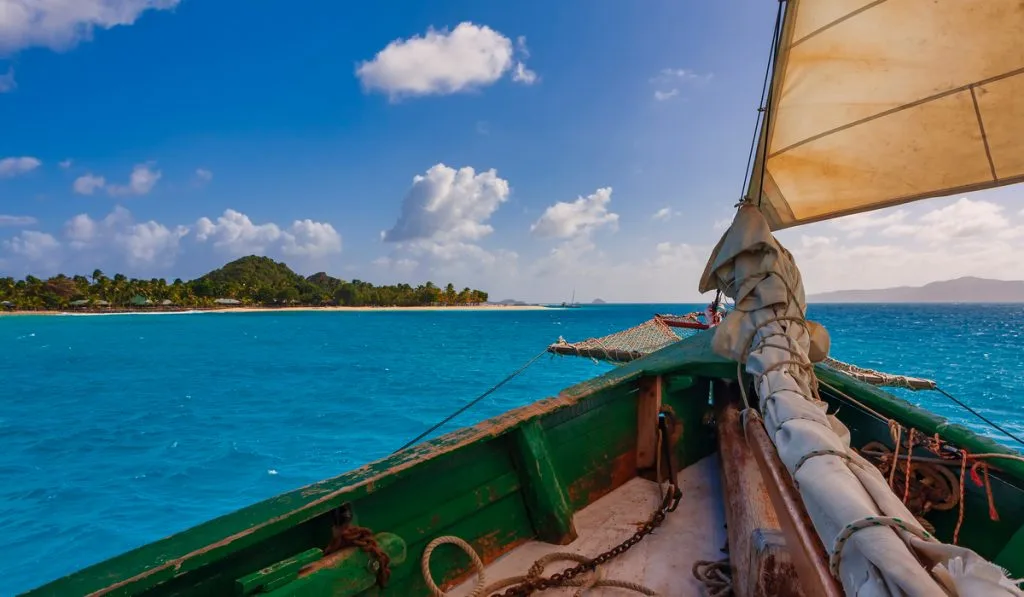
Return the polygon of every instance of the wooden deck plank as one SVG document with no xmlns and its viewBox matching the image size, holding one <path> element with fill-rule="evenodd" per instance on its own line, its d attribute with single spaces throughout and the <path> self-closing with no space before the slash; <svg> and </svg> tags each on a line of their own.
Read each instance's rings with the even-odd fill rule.
<svg viewBox="0 0 1024 597">
<path fill-rule="evenodd" d="M 683 470 L 678 477 L 684 495 L 679 508 L 668 515 L 662 526 L 626 552 L 604 565 L 602 570 L 606 578 L 636 582 L 655 590 L 663 597 L 697 597 L 703 595 L 702 586 L 692 575 L 691 568 L 696 560 L 718 560 L 725 556 L 719 549 L 726 543 L 725 518 L 721 503 L 717 456 L 710 456 Z M 525 573 L 537 558 L 558 551 L 577 553 L 592 557 L 618 544 L 635 533 L 638 525 L 645 522 L 659 502 L 657 484 L 641 478 L 635 478 L 575 514 L 574 521 L 579 537 L 571 544 L 561 547 L 535 541 L 527 542 L 489 565 L 486 570 L 488 582 Z M 475 582 L 474 576 L 453 590 L 452 597 L 465 597 L 471 593 Z M 570 566 L 572 562 L 548 566 L 545 576 Z M 577 589 L 548 590 L 545 595 L 572 595 Z M 622 591 L 607 589 L 608 594 L 627 594 Z"/>
</svg>

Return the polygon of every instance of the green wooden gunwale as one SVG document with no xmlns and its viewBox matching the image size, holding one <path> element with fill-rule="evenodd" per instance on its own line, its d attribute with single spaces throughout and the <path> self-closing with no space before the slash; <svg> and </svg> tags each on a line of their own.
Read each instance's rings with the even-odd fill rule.
<svg viewBox="0 0 1024 597">
<path fill-rule="evenodd" d="M 573 386 L 559 394 L 412 447 L 339 476 L 282 494 L 94 565 L 31 591 L 26 595 L 223 595 L 239 579 L 327 544 L 330 538 L 331 513 L 344 504 L 352 504 L 357 524 L 402 538 L 408 551 L 404 562 L 393 567 L 388 590 L 369 589 L 365 594 L 427 595 L 419 570 L 419 558 L 426 543 L 439 534 L 456 534 L 469 540 L 487 562 L 524 541 L 539 538 L 559 543 L 571 534 L 571 514 L 635 476 L 636 417 L 635 396 L 641 377 L 663 375 L 664 403 L 673 409 L 684 430 L 675 451 L 681 467 L 714 451 L 714 429 L 705 424 L 711 378 L 735 378 L 736 364 L 711 352 L 710 333 L 701 333 L 645 357 Z M 820 365 L 818 378 L 877 411 L 928 434 L 936 433 L 973 453 L 1011 451 L 910 403 Z M 1016 530 L 1024 526 L 1024 462 L 1000 461 L 997 487 L 1002 519 L 998 533 L 991 534 L 984 494 L 969 486 L 968 515 L 972 529 L 970 546 L 990 558 L 998 554 Z M 468 572 L 468 559 L 460 553 L 437 551 L 432 569 L 438 581 L 454 579 Z M 365 592 L 365 582 L 312 582 L 330 595 L 353 595 Z M 1021 575 L 1024 563 L 1010 558 L 1000 563 Z M 523 463 L 539 454 L 542 466 L 532 471 Z M 845 402 L 822 386 L 823 397 Z M 293 594 L 286 585 L 271 594 Z M 866 422 L 852 431 L 872 428 Z M 351 570 L 337 578 L 352 578 Z M 879 434 L 865 431 L 865 439 Z"/>
</svg>

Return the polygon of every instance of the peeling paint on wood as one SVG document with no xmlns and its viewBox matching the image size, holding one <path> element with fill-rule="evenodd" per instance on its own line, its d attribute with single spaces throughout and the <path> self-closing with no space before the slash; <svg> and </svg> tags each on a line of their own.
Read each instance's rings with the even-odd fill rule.
<svg viewBox="0 0 1024 597">
<path fill-rule="evenodd" d="M 572 521 L 572 512 L 567 501 L 564 489 L 552 462 L 543 429 L 538 422 L 532 421 L 520 427 L 513 435 L 513 440 L 516 450 L 516 464 L 520 472 L 526 505 L 538 538 L 543 541 L 562 545 L 570 543 L 577 537 Z"/>
</svg>

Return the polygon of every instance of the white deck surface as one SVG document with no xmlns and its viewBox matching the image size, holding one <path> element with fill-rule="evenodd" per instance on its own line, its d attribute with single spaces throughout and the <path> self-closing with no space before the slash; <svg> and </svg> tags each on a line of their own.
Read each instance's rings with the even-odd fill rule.
<svg viewBox="0 0 1024 597">
<path fill-rule="evenodd" d="M 677 510 L 669 514 L 660 527 L 629 550 L 601 567 L 604 578 L 635 582 L 654 590 L 662 597 L 702 595 L 701 585 L 690 573 L 696 560 L 718 560 L 725 556 L 720 550 L 726 543 L 725 517 L 722 502 L 717 455 L 712 455 L 686 468 L 678 475 L 683 497 Z M 489 565 L 486 570 L 487 584 L 503 578 L 525 574 L 535 560 L 545 554 L 557 551 L 578 553 L 592 557 L 620 543 L 635 533 L 639 525 L 647 520 L 659 502 L 657 484 L 643 479 L 635 478 L 576 514 L 573 521 L 579 538 L 564 547 L 534 541 L 520 546 Z M 625 596 L 639 594 L 625 589 L 600 587 L 588 590 L 586 596 Z M 451 592 L 452 597 L 467 597 L 477 583 L 475 575 Z M 574 562 L 556 562 L 545 570 L 544 577 L 572 566 Z M 543 595 L 572 595 L 578 588 L 546 590 Z"/>
</svg>

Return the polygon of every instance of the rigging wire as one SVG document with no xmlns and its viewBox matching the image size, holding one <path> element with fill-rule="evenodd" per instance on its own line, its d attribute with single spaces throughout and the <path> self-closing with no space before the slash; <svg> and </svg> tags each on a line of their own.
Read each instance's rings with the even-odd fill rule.
<svg viewBox="0 0 1024 597">
<path fill-rule="evenodd" d="M 939 387 L 934 388 L 939 392 L 955 403 L 980 419 L 995 429 L 1001 432 L 1010 438 L 1022 445 L 1024 445 L 1024 440 L 1018 437 L 1014 434 L 1008 431 L 997 424 Z"/>
<path fill-rule="evenodd" d="M 747 190 L 747 186 L 752 173 L 751 169 L 759 134 L 763 112 L 767 116 L 770 105 L 771 98 L 770 94 L 771 78 L 780 35 L 784 0 L 779 0 L 771 47 L 770 48 L 762 87 L 762 91 L 758 106 L 753 133 L 748 154 L 748 159 L 744 173 L 744 177 L 740 195 L 742 201 Z M 766 106 L 766 96 L 769 103 Z M 763 182 L 763 167 L 762 169 L 762 184 Z"/>
<path fill-rule="evenodd" d="M 519 375 L 548 352 L 546 348 L 545 350 L 533 357 L 518 369 L 480 395 L 422 433 L 391 454 L 399 452 L 415 444 L 432 433 L 488 396 Z"/>
</svg>

